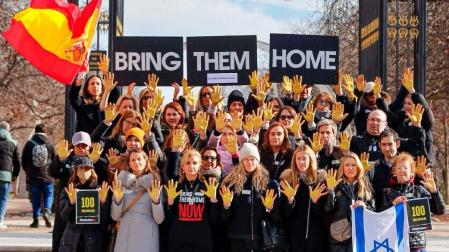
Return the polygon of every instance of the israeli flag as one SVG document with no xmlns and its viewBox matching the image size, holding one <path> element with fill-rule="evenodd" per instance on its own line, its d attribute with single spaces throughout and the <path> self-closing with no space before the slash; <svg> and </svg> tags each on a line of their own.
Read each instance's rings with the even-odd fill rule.
<svg viewBox="0 0 449 252">
<path fill-rule="evenodd" d="M 352 234 L 353 252 L 409 252 L 409 227 L 406 206 L 402 203 L 379 213 L 368 210 L 363 207 L 352 208 Z"/>
</svg>

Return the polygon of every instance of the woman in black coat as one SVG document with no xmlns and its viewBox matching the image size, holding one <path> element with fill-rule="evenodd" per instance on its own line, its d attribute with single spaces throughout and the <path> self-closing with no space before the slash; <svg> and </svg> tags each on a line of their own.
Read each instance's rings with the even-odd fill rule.
<svg viewBox="0 0 449 252">
<path fill-rule="evenodd" d="M 298 146 L 293 155 L 291 167 L 283 172 L 280 177 L 282 190 L 281 205 L 281 212 L 284 225 L 285 225 L 291 252 L 302 252 L 311 251 L 324 252 L 327 247 L 327 232 L 324 221 L 324 204 L 325 200 L 322 196 L 326 194 L 325 189 L 325 185 L 317 181 L 317 163 L 314 151 L 308 145 Z"/>
<path fill-rule="evenodd" d="M 325 206 L 325 210 L 332 213 L 332 221 L 330 234 L 329 247 L 329 252 L 352 252 L 351 225 L 351 207 L 365 207 L 371 210 L 374 210 L 373 191 L 365 175 L 363 167 L 358 156 L 354 153 L 348 153 L 341 159 L 338 173 L 334 170 L 329 170 L 326 178 L 326 182 L 329 193 L 326 200 Z M 346 233 L 343 235 L 342 229 L 337 227 L 341 222 L 347 225 Z"/>
<path fill-rule="evenodd" d="M 93 162 L 86 157 L 80 157 L 75 162 L 75 169 L 69 181 L 69 185 L 62 194 L 59 203 L 59 209 L 61 218 L 67 222 L 61 241 L 59 249 L 60 252 L 73 252 L 77 251 L 94 252 L 104 251 L 105 245 L 105 235 L 107 232 L 108 220 L 110 205 L 107 201 L 108 186 L 105 181 L 99 189 L 100 217 L 99 224 L 89 224 L 91 225 L 76 224 L 76 209 L 75 204 L 77 204 L 75 189 L 97 189 L 97 176 L 93 168 Z"/>
<path fill-rule="evenodd" d="M 261 221 L 268 218 L 275 221 L 280 220 L 276 209 L 275 198 L 276 184 L 270 180 L 268 171 L 260 164 L 260 156 L 257 147 L 250 143 L 244 143 L 240 151 L 240 164 L 232 169 L 232 170 L 224 179 L 222 183 L 221 194 L 223 203 L 222 214 L 222 219 L 228 223 L 228 234 L 232 252 L 257 251 L 262 251 L 261 247 L 262 239 L 262 230 Z"/>
<path fill-rule="evenodd" d="M 290 164 L 293 151 L 290 146 L 290 142 L 288 136 L 288 132 L 284 125 L 278 122 L 273 122 L 268 128 L 264 136 L 264 140 L 262 144 L 259 149 L 261 156 L 261 162 L 264 167 L 268 170 L 270 175 L 270 179 L 274 180 L 278 180 L 280 175 L 284 170 L 288 168 Z"/>
</svg>

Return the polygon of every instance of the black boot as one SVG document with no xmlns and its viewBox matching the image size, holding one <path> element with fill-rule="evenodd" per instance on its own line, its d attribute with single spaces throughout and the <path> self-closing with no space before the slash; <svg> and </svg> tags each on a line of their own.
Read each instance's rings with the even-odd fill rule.
<svg viewBox="0 0 449 252">
<path fill-rule="evenodd" d="M 36 218 L 34 218 L 32 224 L 29 226 L 32 228 L 39 228 L 39 220 Z"/>
<path fill-rule="evenodd" d="M 43 214 L 42 216 L 45 222 L 46 227 L 52 227 L 52 225 L 49 219 L 49 217 L 51 213 L 49 209 L 44 209 Z"/>
</svg>

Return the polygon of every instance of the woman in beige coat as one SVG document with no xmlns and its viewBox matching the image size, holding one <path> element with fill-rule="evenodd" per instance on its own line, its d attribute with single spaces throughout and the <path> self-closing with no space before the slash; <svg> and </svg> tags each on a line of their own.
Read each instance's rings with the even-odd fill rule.
<svg viewBox="0 0 449 252">
<path fill-rule="evenodd" d="M 158 225 L 165 219 L 163 205 L 160 199 L 160 177 L 157 169 L 150 166 L 149 158 L 143 150 L 130 150 L 128 157 L 129 170 L 123 170 L 117 175 L 113 184 L 113 201 L 111 205 L 111 216 L 113 220 L 120 222 L 114 249 L 115 252 L 131 252 L 136 251 L 159 252 L 159 236 Z"/>
</svg>

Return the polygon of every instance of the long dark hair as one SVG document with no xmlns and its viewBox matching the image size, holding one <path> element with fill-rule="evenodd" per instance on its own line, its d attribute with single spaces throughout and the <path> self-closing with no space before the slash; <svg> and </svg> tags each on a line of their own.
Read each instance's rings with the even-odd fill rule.
<svg viewBox="0 0 449 252">
<path fill-rule="evenodd" d="M 82 93 L 85 100 L 91 103 L 99 103 L 100 101 L 95 99 L 89 92 L 88 90 L 89 82 L 92 78 L 96 77 L 100 80 L 102 88 L 100 95 L 100 99 L 103 94 L 104 90 L 104 84 L 101 77 L 97 75 L 91 75 L 93 76 L 89 76 L 86 80 L 83 87 L 83 91 Z"/>
<path fill-rule="evenodd" d="M 284 125 L 279 122 L 273 122 L 268 128 L 265 133 L 263 142 L 261 146 L 263 150 L 270 150 L 272 149 L 269 141 L 269 135 L 271 130 L 276 127 L 281 127 L 284 134 L 284 139 L 283 139 L 280 151 L 283 153 L 284 153 L 290 149 L 291 149 L 290 142 L 288 136 L 288 131 Z"/>
<path fill-rule="evenodd" d="M 92 172 L 90 177 L 84 184 L 91 188 L 96 188 L 97 184 L 98 176 L 93 168 L 91 168 Z M 69 179 L 68 184 L 73 183 L 74 187 L 80 186 L 81 184 L 77 174 L 78 169 L 82 166 L 77 166 L 79 167 L 75 167 Z"/>
</svg>

